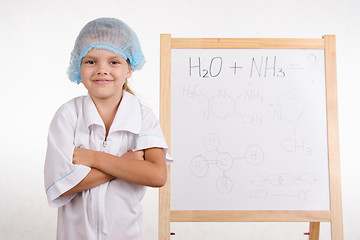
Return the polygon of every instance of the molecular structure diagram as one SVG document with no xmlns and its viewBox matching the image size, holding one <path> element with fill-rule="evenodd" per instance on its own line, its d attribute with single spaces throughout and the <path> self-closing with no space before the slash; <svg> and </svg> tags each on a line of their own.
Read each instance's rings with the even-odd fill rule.
<svg viewBox="0 0 360 240">
<path fill-rule="evenodd" d="M 300 181 L 309 184 L 315 184 L 317 180 L 316 176 L 314 174 L 310 173 L 304 173 L 298 176 L 298 177 L 291 174 L 281 173 L 283 174 L 272 174 L 265 177 L 263 176 L 256 176 L 251 180 L 252 184 L 257 186 L 262 185 L 266 183 L 268 183 L 274 186 L 289 186 L 295 184 L 295 183 Z"/>
<path fill-rule="evenodd" d="M 239 119 L 239 123 L 246 125 L 260 125 L 265 124 L 266 118 L 272 118 L 274 120 L 287 122 L 291 125 L 294 135 L 296 135 L 296 124 L 302 117 L 305 111 L 305 101 L 296 93 L 295 89 L 289 89 L 278 95 L 271 100 L 267 100 L 266 98 L 260 90 L 252 87 L 246 88 L 239 92 L 234 97 L 229 93 L 229 89 L 220 89 L 216 92 L 211 93 L 202 88 L 201 85 L 189 86 L 191 85 L 184 85 L 182 91 L 184 96 L 192 98 L 197 97 L 205 100 L 205 105 L 202 114 L 203 121 L 207 122 L 213 119 L 226 120 L 232 117 L 236 117 Z"/>
<path fill-rule="evenodd" d="M 244 112 L 244 106 L 250 104 L 263 104 L 265 100 L 260 91 L 253 89 L 245 89 L 244 92 L 234 97 L 228 94 L 226 90 L 221 90 L 216 94 L 209 96 L 202 92 L 201 91 L 201 95 L 206 101 L 207 105 L 207 109 L 203 113 L 203 120 L 208 121 L 213 118 L 217 119 L 221 119 L 225 120 L 231 117 L 237 116 L 243 124 L 262 124 L 262 117 L 256 113 L 252 112 Z"/>
<path fill-rule="evenodd" d="M 251 181 L 253 185 L 258 187 L 267 183 L 275 187 L 285 187 L 293 185 L 298 182 L 302 182 L 309 185 L 316 184 L 318 180 L 316 176 L 312 173 L 303 173 L 298 176 L 295 176 L 291 174 L 285 173 L 280 174 L 271 174 L 267 176 L 261 176 L 259 175 L 254 177 Z M 292 195 L 287 192 L 280 194 L 271 193 L 266 190 L 257 188 L 250 191 L 250 197 L 255 198 L 262 199 L 266 199 L 270 197 L 293 197 L 297 198 L 302 201 L 310 200 L 312 194 L 310 190 L 302 190 L 297 193 Z"/>
<path fill-rule="evenodd" d="M 260 90 L 249 88 L 242 90 L 242 92 L 238 92 L 233 96 L 229 93 L 229 89 L 220 89 L 216 92 L 210 92 L 205 90 L 207 89 L 202 89 L 202 85 L 198 84 L 198 85 L 193 86 L 189 85 L 184 85 L 182 90 L 183 96 L 193 98 L 200 98 L 205 100 L 205 105 L 203 111 L 203 121 L 207 122 L 213 119 L 217 119 L 224 120 L 228 119 L 232 117 L 239 117 L 241 122 L 244 124 L 262 124 L 262 120 L 260 116 L 256 115 L 258 113 L 244 112 L 244 107 L 250 104 L 255 105 L 264 104 L 265 99 Z"/>
<path fill-rule="evenodd" d="M 219 148 L 221 144 L 220 139 L 216 133 L 210 133 L 204 138 L 203 142 L 203 146 L 206 151 L 216 153 L 216 159 L 209 159 L 204 156 L 200 154 L 193 157 L 190 163 L 190 169 L 192 174 L 197 177 L 205 177 L 208 173 L 210 166 L 214 165 L 224 173 L 217 180 L 216 187 L 218 191 L 222 194 L 228 194 L 232 191 L 233 187 L 233 181 L 226 175 L 227 171 L 232 169 L 235 161 L 243 159 L 249 164 L 256 166 L 261 165 L 264 160 L 264 154 L 261 148 L 254 144 L 250 145 L 246 148 L 244 156 L 240 157 L 234 157 L 230 154 L 226 152 L 221 152 Z"/>
</svg>

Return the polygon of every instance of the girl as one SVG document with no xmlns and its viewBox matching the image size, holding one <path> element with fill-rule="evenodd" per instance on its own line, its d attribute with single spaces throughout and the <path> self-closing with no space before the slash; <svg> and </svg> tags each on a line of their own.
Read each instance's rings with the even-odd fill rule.
<svg viewBox="0 0 360 240">
<path fill-rule="evenodd" d="M 145 192 L 145 186 L 160 187 L 164 185 L 166 180 L 166 157 L 167 147 L 160 126 L 152 111 L 140 103 L 127 86 L 127 80 L 135 70 L 141 69 L 145 61 L 136 35 L 127 25 L 119 20 L 110 18 L 101 18 L 90 22 L 82 29 L 75 43 L 68 72 L 70 80 L 83 84 L 88 91 L 88 95 L 76 98 L 64 104 L 56 113 L 49 128 L 48 145 L 45 163 L 45 185 L 49 206 L 58 208 L 58 218 L 57 239 L 75 240 L 110 239 L 137 240 L 141 239 L 141 224 L 142 210 L 140 202 Z"/>
</svg>

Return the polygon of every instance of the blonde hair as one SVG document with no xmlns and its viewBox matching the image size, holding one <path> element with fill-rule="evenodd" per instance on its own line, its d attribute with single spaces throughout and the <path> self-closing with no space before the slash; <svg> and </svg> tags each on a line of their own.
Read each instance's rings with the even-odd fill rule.
<svg viewBox="0 0 360 240">
<path fill-rule="evenodd" d="M 127 78 L 124 84 L 122 89 L 125 91 L 129 92 L 130 94 L 135 95 L 133 91 L 132 91 L 128 85 Z"/>
<path fill-rule="evenodd" d="M 124 83 L 122 88 L 123 90 L 128 92 L 133 95 L 135 95 L 135 94 L 130 88 L 128 85 L 128 79 L 126 79 Z M 133 70 L 131 66 L 130 61 L 129 59 L 128 59 L 126 59 L 129 69 L 131 69 L 132 72 Z"/>
</svg>

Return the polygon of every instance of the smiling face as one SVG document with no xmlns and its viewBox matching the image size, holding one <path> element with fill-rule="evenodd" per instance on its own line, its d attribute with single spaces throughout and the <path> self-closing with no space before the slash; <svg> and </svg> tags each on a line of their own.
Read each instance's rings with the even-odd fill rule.
<svg viewBox="0 0 360 240">
<path fill-rule="evenodd" d="M 132 72 L 131 68 L 127 62 L 123 57 L 112 52 L 108 50 L 98 49 L 91 49 L 87 54 L 82 60 L 81 69 L 81 79 L 84 85 L 87 89 L 89 93 L 93 100 L 97 99 L 101 100 L 110 99 L 117 100 L 121 99 L 122 95 L 123 86 L 127 78 L 131 76 Z"/>
</svg>

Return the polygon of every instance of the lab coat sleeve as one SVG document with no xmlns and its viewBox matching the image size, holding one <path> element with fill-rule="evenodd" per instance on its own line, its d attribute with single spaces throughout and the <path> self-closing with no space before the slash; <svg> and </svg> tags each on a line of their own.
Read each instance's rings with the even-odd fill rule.
<svg viewBox="0 0 360 240">
<path fill-rule="evenodd" d="M 89 172 L 91 168 L 81 165 L 76 165 L 72 164 L 73 152 L 75 147 L 74 140 L 76 121 L 77 118 L 75 108 L 70 107 L 73 106 L 69 103 L 62 106 L 56 113 L 50 125 L 48 137 L 48 143 L 44 168 L 45 186 L 48 202 L 50 207 L 61 207 L 70 201 L 76 194 L 60 197 L 60 195 L 77 185 Z"/>
<path fill-rule="evenodd" d="M 167 163 L 171 163 L 173 161 L 172 157 L 168 154 L 168 148 L 159 122 L 152 111 L 152 110 L 147 107 L 143 106 L 142 107 L 142 125 L 141 130 L 138 137 L 136 141 L 136 146 L 134 150 L 134 151 L 144 149 L 155 147 L 159 148 L 163 148 L 166 155 L 166 159 Z"/>
</svg>

